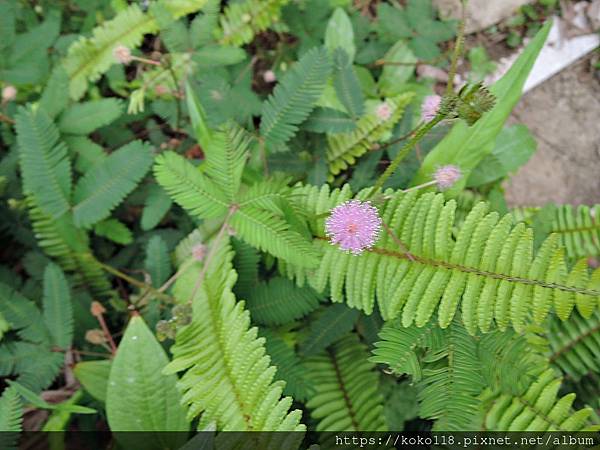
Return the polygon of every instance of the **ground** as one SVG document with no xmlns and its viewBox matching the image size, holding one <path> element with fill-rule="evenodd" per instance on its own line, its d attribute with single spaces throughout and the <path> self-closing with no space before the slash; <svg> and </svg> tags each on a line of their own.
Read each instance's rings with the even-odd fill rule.
<svg viewBox="0 0 600 450">
<path fill-rule="evenodd" d="M 600 203 L 600 128 L 597 121 L 600 116 L 600 82 L 589 72 L 589 59 L 585 59 L 577 64 L 565 70 L 525 95 L 513 113 L 512 121 L 526 124 L 534 134 L 538 143 L 538 150 L 529 162 L 507 183 L 506 190 L 507 199 L 510 205 L 524 205 L 539 206 L 549 202 L 579 204 L 593 204 Z"/>
</svg>

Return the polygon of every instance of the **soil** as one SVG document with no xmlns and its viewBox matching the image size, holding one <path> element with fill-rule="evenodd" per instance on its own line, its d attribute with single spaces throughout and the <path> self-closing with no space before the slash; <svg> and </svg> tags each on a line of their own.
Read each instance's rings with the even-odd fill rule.
<svg viewBox="0 0 600 450">
<path fill-rule="evenodd" d="M 600 203 L 600 129 L 598 122 L 600 115 L 600 82 L 591 74 L 589 57 L 562 72 L 525 95 L 515 110 L 511 118 L 511 123 L 522 123 L 529 127 L 538 142 L 538 149 L 530 161 L 517 172 L 506 184 L 506 198 L 510 206 L 540 206 L 548 203 L 595 204 Z"/>
</svg>

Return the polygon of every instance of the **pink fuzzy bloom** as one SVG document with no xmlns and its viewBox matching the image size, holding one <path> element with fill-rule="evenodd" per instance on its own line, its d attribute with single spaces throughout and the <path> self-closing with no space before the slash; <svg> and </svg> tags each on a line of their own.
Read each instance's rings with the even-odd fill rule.
<svg viewBox="0 0 600 450">
<path fill-rule="evenodd" d="M 192 247 L 192 255 L 195 260 L 199 262 L 203 261 L 206 255 L 206 246 L 202 244 L 197 244 Z"/>
<path fill-rule="evenodd" d="M 120 63 L 125 65 L 130 63 L 132 61 L 132 57 L 130 49 L 122 45 L 117 45 L 113 50 L 113 55 L 116 60 Z"/>
<path fill-rule="evenodd" d="M 421 113 L 421 117 L 422 121 L 427 122 L 431 121 L 437 114 L 439 110 L 441 103 L 442 98 L 438 95 L 432 95 L 425 97 L 425 98 L 422 104 Z"/>
<path fill-rule="evenodd" d="M 3 102 L 7 102 L 15 100 L 18 91 L 15 87 L 11 85 L 6 85 L 2 90 L 2 100 Z"/>
<path fill-rule="evenodd" d="M 440 190 L 446 190 L 450 188 L 461 178 L 462 174 L 460 168 L 454 165 L 447 165 L 438 168 L 435 172 L 433 177 L 437 185 Z"/>
<path fill-rule="evenodd" d="M 384 102 L 377 106 L 376 110 L 376 114 L 378 118 L 385 121 L 389 120 L 392 114 L 392 112 L 391 108 L 388 103 Z"/>
<path fill-rule="evenodd" d="M 338 244 L 342 250 L 349 251 L 356 255 L 360 254 L 366 249 L 372 247 L 377 240 L 382 226 L 382 222 L 377 209 L 368 202 L 364 202 L 357 200 L 350 200 L 335 207 L 326 221 L 326 233 L 330 240 L 334 244 Z"/>
<path fill-rule="evenodd" d="M 272 83 L 276 81 L 276 74 L 271 70 L 266 70 L 263 74 L 263 80 L 267 83 Z"/>
</svg>

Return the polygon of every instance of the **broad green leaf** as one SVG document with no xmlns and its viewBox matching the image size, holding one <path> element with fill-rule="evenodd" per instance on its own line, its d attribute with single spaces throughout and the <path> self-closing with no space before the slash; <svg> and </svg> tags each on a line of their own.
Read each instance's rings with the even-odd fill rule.
<svg viewBox="0 0 600 450">
<path fill-rule="evenodd" d="M 75 188 L 73 198 L 74 202 L 73 213 L 75 224 L 81 227 L 88 227 L 107 217 L 110 213 L 137 185 L 149 169 L 153 161 L 151 149 L 149 145 L 140 141 L 135 141 L 117 150 L 107 157 L 103 162 L 92 167 L 78 182 Z"/>
<path fill-rule="evenodd" d="M 246 52 L 241 48 L 229 46 L 217 45 L 210 45 L 201 48 L 195 52 L 193 59 L 199 66 L 203 68 L 238 64 L 246 59 Z"/>
<path fill-rule="evenodd" d="M 73 370 L 76 378 L 86 390 L 95 398 L 103 402 L 106 402 L 106 394 L 111 364 L 111 360 L 96 360 L 92 361 L 85 361 L 77 363 Z"/>
<path fill-rule="evenodd" d="M 417 59 L 404 40 L 400 40 L 385 54 L 384 59 L 386 62 L 378 82 L 378 87 L 382 96 L 387 97 L 392 97 L 400 94 L 403 90 L 403 84 L 407 82 L 413 75 L 415 68 Z"/>
<path fill-rule="evenodd" d="M 467 183 L 467 187 L 474 187 L 489 183 L 502 178 L 513 172 L 526 163 L 536 150 L 537 144 L 533 136 L 526 126 L 522 125 L 515 125 L 515 126 L 504 128 L 499 134 L 492 152 L 482 160 L 480 164 L 474 169 L 469 178 Z"/>
<path fill-rule="evenodd" d="M 170 439 L 177 441 L 180 438 L 167 435 L 164 431 L 189 431 L 189 424 L 186 418 L 186 411 L 181 402 L 181 397 L 176 387 L 177 376 L 163 374 L 163 370 L 169 361 L 165 352 L 141 317 L 136 315 L 130 321 L 120 343 L 110 371 L 106 400 L 106 409 L 108 421 L 111 431 L 134 431 L 154 433 L 152 438 L 148 437 L 149 448 L 178 448 L 182 443 L 177 444 Z"/>
<path fill-rule="evenodd" d="M 426 157 L 418 173 L 413 179 L 412 184 L 416 185 L 429 181 L 436 167 L 451 164 L 458 165 L 464 175 L 448 193 L 455 194 L 464 188 L 472 170 L 493 150 L 497 138 L 512 110 L 520 98 L 523 87 L 539 53 L 545 42 L 552 23 L 548 22 L 536 35 L 505 76 L 490 88 L 491 92 L 497 97 L 497 102 L 493 109 L 487 113 L 472 127 L 461 121 L 454 126 L 450 132 Z"/>
<path fill-rule="evenodd" d="M 58 122 L 59 128 L 62 133 L 71 134 L 86 135 L 97 129 L 109 124 L 118 118 L 123 113 L 123 104 L 120 100 L 113 98 L 106 98 L 104 99 L 75 104 L 71 106 L 62 113 Z"/>
<path fill-rule="evenodd" d="M 343 8 L 338 7 L 334 11 L 328 23 L 325 33 L 325 45 L 332 53 L 338 48 L 342 48 L 348 56 L 351 63 L 354 59 L 356 48 L 354 42 L 354 34 L 351 21 Z"/>
<path fill-rule="evenodd" d="M 48 329 L 52 339 L 52 343 L 60 348 L 65 350 L 70 348 L 73 338 L 73 311 L 71 300 L 70 289 L 64 274 L 60 267 L 53 263 L 49 263 L 44 271 L 43 288 L 43 311 L 44 321 Z"/>
<path fill-rule="evenodd" d="M 93 414 L 98 412 L 94 409 L 78 405 L 64 404 L 66 403 L 58 404 L 52 404 L 45 401 L 37 394 L 18 382 L 13 381 L 9 381 L 9 385 L 14 388 L 24 399 L 32 405 L 40 409 L 53 410 L 60 410 L 68 412 L 83 414 Z"/>
</svg>

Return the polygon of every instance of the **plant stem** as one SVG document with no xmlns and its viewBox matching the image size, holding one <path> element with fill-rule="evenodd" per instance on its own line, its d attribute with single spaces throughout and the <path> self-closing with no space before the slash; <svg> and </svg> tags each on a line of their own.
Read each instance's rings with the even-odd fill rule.
<svg viewBox="0 0 600 450">
<path fill-rule="evenodd" d="M 424 124 L 418 129 L 410 140 L 406 143 L 383 173 L 378 179 L 376 183 L 371 190 L 366 199 L 371 198 L 378 190 L 382 188 L 387 179 L 395 172 L 402 161 L 412 149 L 432 128 L 446 117 L 445 114 L 439 113 L 431 121 Z"/>
<path fill-rule="evenodd" d="M 232 206 L 229 210 L 228 214 L 219 230 L 219 231 L 213 243 L 212 243 L 210 251 L 205 260 L 201 271 L 195 284 L 194 288 L 190 297 L 188 301 L 191 304 L 195 296 L 203 281 L 206 274 L 208 268 L 214 256 L 222 238 L 227 227 L 230 217 L 238 210 L 237 206 Z"/>
<path fill-rule="evenodd" d="M 130 284 L 139 288 L 150 291 L 156 297 L 169 302 L 173 303 L 174 301 L 172 297 L 159 291 L 153 287 L 124 273 L 113 267 L 98 261 L 98 263 L 102 269 L 126 281 Z"/>
<path fill-rule="evenodd" d="M 448 83 L 446 89 L 446 95 L 449 96 L 453 94 L 454 90 L 454 81 L 456 74 L 458 62 L 463 50 L 465 38 L 466 9 L 467 4 L 467 0 L 462 0 L 462 17 L 460 22 L 454 50 L 451 62 L 451 65 L 448 78 Z"/>
</svg>

